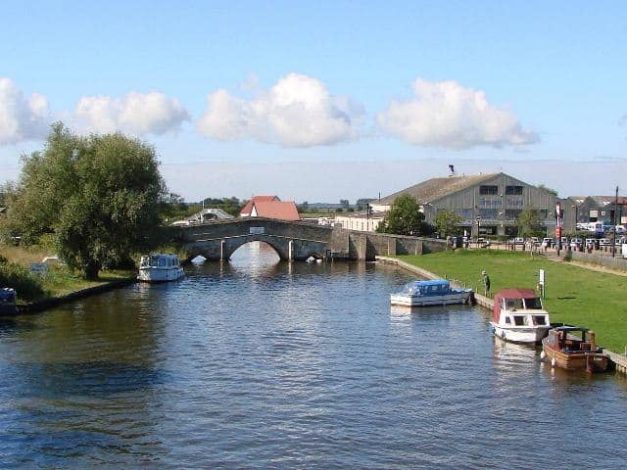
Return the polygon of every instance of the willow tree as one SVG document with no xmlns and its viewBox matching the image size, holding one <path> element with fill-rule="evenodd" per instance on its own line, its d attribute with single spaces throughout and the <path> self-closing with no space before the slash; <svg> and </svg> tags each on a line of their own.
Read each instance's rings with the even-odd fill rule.
<svg viewBox="0 0 627 470">
<path fill-rule="evenodd" d="M 132 253 L 145 249 L 159 224 L 158 203 L 164 187 L 153 148 L 141 141 L 118 134 L 81 136 L 74 135 L 60 123 L 52 126 L 43 151 L 23 157 L 23 170 L 11 203 L 8 208 L 8 224 L 29 239 L 34 239 L 45 233 L 50 233 L 60 256 L 70 267 L 81 270 L 87 279 L 96 279 L 103 266 L 112 265 L 128 259 Z"/>
</svg>

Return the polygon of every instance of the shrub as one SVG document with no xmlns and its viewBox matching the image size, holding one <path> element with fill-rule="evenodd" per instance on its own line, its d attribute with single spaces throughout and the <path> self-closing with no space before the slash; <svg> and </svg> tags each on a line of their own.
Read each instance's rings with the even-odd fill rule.
<svg viewBox="0 0 627 470">
<path fill-rule="evenodd" d="M 16 290 L 19 299 L 29 301 L 36 300 L 45 296 L 45 293 L 39 280 L 33 277 L 26 268 L 15 264 L 5 262 L 0 264 L 0 286 L 12 288 Z"/>
</svg>

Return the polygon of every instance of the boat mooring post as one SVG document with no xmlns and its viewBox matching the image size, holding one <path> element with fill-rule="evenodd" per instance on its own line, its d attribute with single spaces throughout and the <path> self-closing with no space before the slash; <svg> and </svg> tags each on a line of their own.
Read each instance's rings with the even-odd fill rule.
<svg viewBox="0 0 627 470">
<path fill-rule="evenodd" d="M 289 240 L 288 245 L 288 259 L 291 263 L 293 261 L 294 257 L 294 242 L 293 240 Z"/>
<path fill-rule="evenodd" d="M 221 240 L 220 245 L 220 260 L 223 261 L 224 261 L 224 256 L 225 240 Z"/>
</svg>

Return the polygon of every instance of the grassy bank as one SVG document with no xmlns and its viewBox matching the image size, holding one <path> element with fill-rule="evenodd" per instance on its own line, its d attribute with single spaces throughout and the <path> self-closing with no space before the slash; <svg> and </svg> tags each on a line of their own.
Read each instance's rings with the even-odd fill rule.
<svg viewBox="0 0 627 470">
<path fill-rule="evenodd" d="M 133 277 L 134 273 L 130 271 L 101 271 L 99 281 L 88 281 L 82 278 L 80 273 L 70 271 L 66 266 L 57 262 L 48 263 L 48 272 L 42 275 L 38 275 L 26 272 L 25 275 L 41 286 L 42 294 L 31 298 L 25 298 L 18 289 L 18 302 L 22 304 L 54 297 L 61 297 L 78 291 Z M 43 258 L 52 254 L 44 248 L 35 246 L 25 247 L 0 246 L 0 254 L 10 263 L 24 267 L 28 271 L 31 264 L 41 262 Z"/>
<path fill-rule="evenodd" d="M 539 270 L 544 268 L 546 275 L 546 294 L 545 305 L 551 316 L 552 322 L 562 322 L 590 328 L 596 332 L 599 344 L 621 354 L 627 344 L 627 277 L 614 274 L 597 272 L 566 263 L 553 262 L 538 256 L 531 258 L 528 253 L 516 253 L 504 251 L 478 251 L 457 250 L 453 252 L 437 253 L 421 256 L 398 256 L 402 260 L 447 278 L 458 280 L 482 293 L 481 271 L 486 270 L 490 276 L 492 285 L 491 289 L 492 293 L 507 287 L 523 287 L 536 288 Z"/>
</svg>

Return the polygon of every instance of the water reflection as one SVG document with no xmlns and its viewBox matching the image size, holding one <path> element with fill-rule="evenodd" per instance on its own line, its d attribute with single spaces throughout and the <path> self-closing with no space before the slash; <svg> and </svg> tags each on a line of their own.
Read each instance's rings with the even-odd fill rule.
<svg viewBox="0 0 627 470">
<path fill-rule="evenodd" d="M 553 374 L 537 361 L 534 349 L 499 342 L 490 335 L 486 318 L 479 310 L 465 306 L 435 307 L 402 313 L 390 308 L 389 296 L 411 277 L 393 268 L 365 263 L 283 263 L 269 249 L 249 245 L 230 262 L 186 267 L 186 277 L 178 282 L 159 285 L 138 285 L 82 301 L 29 318 L 29 323 L 9 323 L 0 329 L 0 439 L 4 466 L 23 468 L 137 468 L 379 468 L 462 467 L 522 468 L 592 466 L 621 467 L 615 453 L 624 439 L 623 411 L 626 397 L 624 382 L 613 381 L 611 376 L 587 381 Z M 560 446 L 527 445 L 546 435 L 559 436 Z"/>
</svg>

